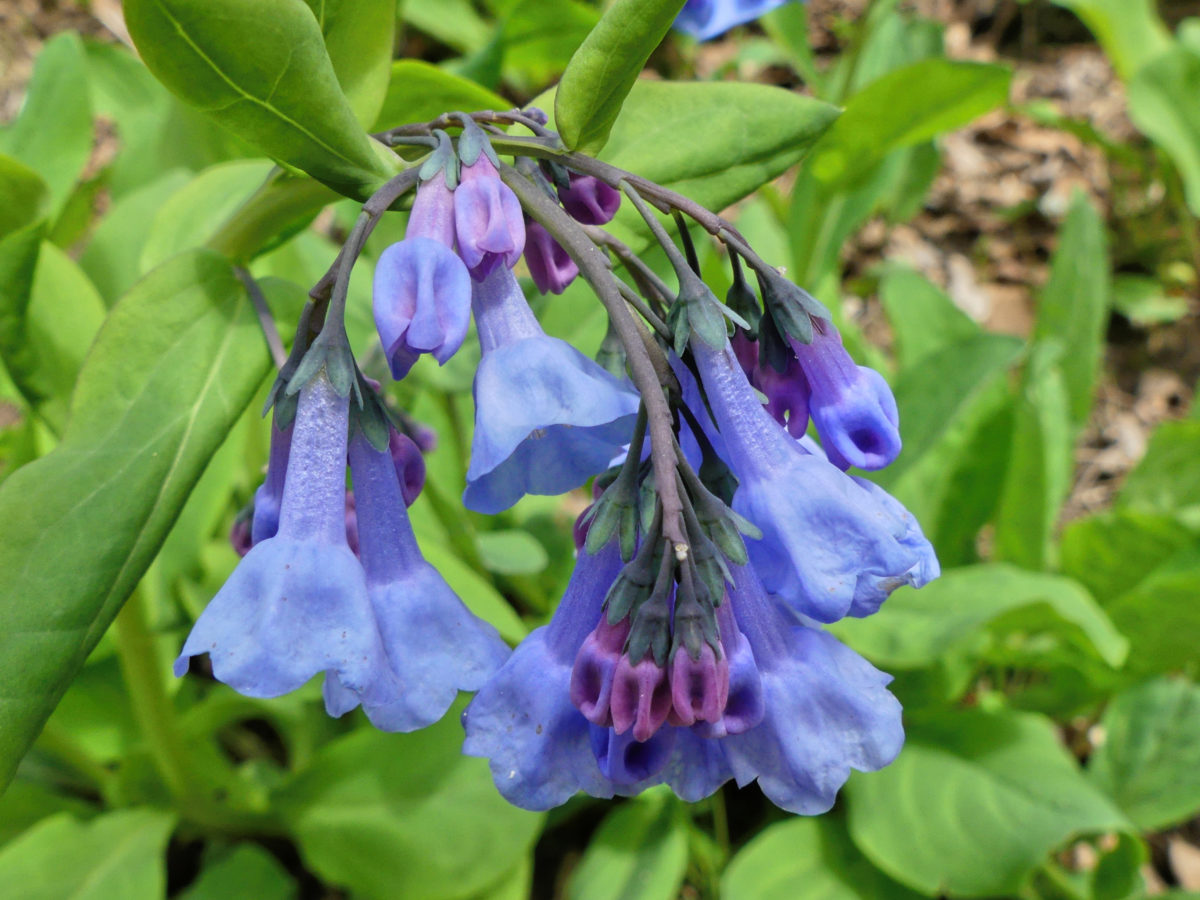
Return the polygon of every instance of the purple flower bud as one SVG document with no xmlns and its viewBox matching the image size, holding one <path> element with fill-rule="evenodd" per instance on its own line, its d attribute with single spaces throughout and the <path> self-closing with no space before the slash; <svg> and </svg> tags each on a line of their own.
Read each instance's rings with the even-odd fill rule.
<svg viewBox="0 0 1200 900">
<path fill-rule="evenodd" d="M 840 335 L 833 326 L 816 319 L 812 344 L 805 345 L 792 340 L 791 344 L 811 390 L 810 411 L 829 461 L 843 470 L 853 465 L 866 470 L 881 469 L 895 460 L 901 449 L 897 407 L 890 389 L 879 373 L 867 367 L 856 365 L 844 348 Z"/>
<path fill-rule="evenodd" d="M 755 367 L 753 385 L 766 396 L 767 401 L 764 406 L 775 420 L 786 427 L 791 436 L 798 438 L 805 434 L 808 425 L 811 390 L 798 360 L 794 358 L 789 360 L 786 372 L 780 373 L 769 365 Z"/>
<path fill-rule="evenodd" d="M 750 643 L 737 625 L 733 610 L 734 596 L 730 595 L 717 610 L 717 615 L 728 680 L 727 697 L 719 718 L 696 723 L 696 730 L 706 738 L 718 738 L 745 732 L 759 724 L 764 716 L 764 701 L 762 680 Z"/>
<path fill-rule="evenodd" d="M 253 545 L 251 529 L 252 528 L 251 519 L 245 515 L 239 514 L 236 518 L 231 528 L 229 538 L 232 547 L 239 557 L 244 557 Z"/>
<path fill-rule="evenodd" d="M 730 673 L 728 656 L 724 654 L 718 659 L 711 646 L 706 643 L 701 646 L 699 658 L 693 659 L 684 647 L 677 649 L 670 667 L 670 683 L 672 698 L 671 725 L 691 726 L 699 721 L 714 723 L 721 719 L 728 699 L 730 684 Z"/>
<path fill-rule="evenodd" d="M 416 500 L 424 486 L 426 474 L 426 466 L 421 449 L 414 440 L 392 428 L 389 435 L 389 451 L 394 464 L 406 507 L 411 506 Z"/>
<path fill-rule="evenodd" d="M 570 188 L 559 190 L 559 198 L 565 210 L 580 223 L 587 225 L 602 225 L 608 223 L 615 215 L 620 205 L 621 197 L 620 192 L 595 177 L 570 173 Z"/>
<path fill-rule="evenodd" d="M 759 353 L 758 342 L 751 339 L 743 329 L 737 328 L 730 340 L 731 346 L 743 371 L 748 379 L 753 383 L 755 371 L 758 367 Z"/>
<path fill-rule="evenodd" d="M 449 246 L 431 237 L 408 237 L 384 250 L 375 268 L 373 302 L 376 325 L 394 378 L 398 380 L 405 376 L 422 353 L 431 353 L 442 365 L 459 349 L 467 333 L 470 317 L 471 279 L 462 261 Z"/>
<path fill-rule="evenodd" d="M 454 191 L 447 187 L 444 177 L 440 174 L 419 185 L 411 210 L 405 234 L 407 238 L 421 237 L 435 240 L 452 249 L 456 241 L 455 220 L 455 204 Z"/>
<path fill-rule="evenodd" d="M 561 294 L 565 289 L 579 274 L 579 269 L 566 251 L 540 224 L 530 221 L 526 223 L 525 259 L 534 282 L 541 293 Z"/>
<path fill-rule="evenodd" d="M 621 656 L 614 672 L 610 703 L 613 728 L 617 734 L 623 734 L 631 729 L 634 739 L 640 742 L 648 741 L 666 722 L 672 706 L 672 693 L 666 669 L 656 663 L 652 655 L 648 654 L 634 665 L 626 654 Z"/>
<path fill-rule="evenodd" d="M 609 625 L 605 617 L 600 622 L 584 642 L 577 655 L 572 670 L 569 692 L 571 701 L 589 721 L 602 726 L 612 726 L 610 704 L 614 676 L 630 630 L 628 619 L 624 619 L 616 625 Z"/>
<path fill-rule="evenodd" d="M 474 164 L 462 168 L 461 183 L 454 192 L 455 223 L 459 253 L 474 279 L 480 282 L 502 263 L 509 268 L 515 265 L 524 250 L 526 236 L 523 212 L 515 194 L 501 181 L 497 170 L 485 154 L 481 154 Z"/>
</svg>

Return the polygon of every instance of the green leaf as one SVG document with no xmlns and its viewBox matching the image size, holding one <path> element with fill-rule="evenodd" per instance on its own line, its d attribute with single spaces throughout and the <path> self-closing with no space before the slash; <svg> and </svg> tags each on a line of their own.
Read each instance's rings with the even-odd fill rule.
<svg viewBox="0 0 1200 900">
<path fill-rule="evenodd" d="M 207 251 L 178 257 L 146 277 L 116 306 L 102 329 L 80 375 L 64 440 L 54 452 L 18 470 L 0 486 L 0 519 L 9 523 L 8 538 L 0 544 L 0 569 L 9 574 L 0 586 L 0 716 L 0 784 L 7 784 L 19 760 L 75 674 L 149 564 L 204 467 L 265 376 L 269 359 L 250 303 L 227 261 Z"/>
<path fill-rule="evenodd" d="M 155 211 L 147 240 L 143 247 L 139 264 L 141 273 L 147 272 L 180 252 L 202 246 L 226 222 L 230 220 L 250 195 L 263 185 L 273 168 L 270 163 L 260 160 L 243 160 L 219 164 L 204 170 L 173 193 Z"/>
<path fill-rule="evenodd" d="M 1137 327 L 1146 328 L 1160 324 L 1168 324 L 1178 321 L 1188 314 L 1190 306 L 1186 297 L 1167 294 L 1162 283 L 1155 277 L 1129 274 L 1121 274 L 1114 277 L 1112 285 L 1112 307 Z"/>
<path fill-rule="evenodd" d="M 0 847 L 4 846 L 37 823 L 57 813 L 66 812 L 79 819 L 86 819 L 98 812 L 94 805 L 55 789 L 51 784 L 25 777 L 17 777 L 0 796 Z"/>
<path fill-rule="evenodd" d="M 480 16 L 471 0 L 404 0 L 400 4 L 400 12 L 405 22 L 424 32 L 450 47 L 462 53 L 468 53 L 478 50 L 488 43 L 491 36 L 491 28 Z"/>
<path fill-rule="evenodd" d="M 483 83 L 493 87 L 499 79 L 512 84 L 521 92 L 530 94 L 559 79 L 575 53 L 585 41 L 601 17 L 596 6 L 586 0 L 510 0 L 504 3 L 500 28 L 476 56 L 455 67 L 458 74 L 477 78 Z"/>
<path fill-rule="evenodd" d="M 1156 12 L 1154 0 L 1053 0 L 1059 5 L 1071 9 L 1092 31 L 1110 59 L 1122 79 L 1127 80 L 1144 65 L 1168 49 L 1170 45 L 1170 36 Z"/>
<path fill-rule="evenodd" d="M 1095 381 L 1102 351 L 1105 325 L 1108 317 L 1110 273 L 1105 223 L 1082 191 L 1076 191 L 1060 234 L 1058 246 L 1053 257 L 1049 279 L 1041 293 L 1032 340 L 1056 344 L 1060 350 L 1059 365 L 1068 397 L 1071 419 L 1076 429 L 1083 426 L 1091 408 Z"/>
<path fill-rule="evenodd" d="M 1032 572 L 999 562 L 952 569 L 919 591 L 905 587 L 896 591 L 877 615 L 865 619 L 841 620 L 830 629 L 884 669 L 910 669 L 926 667 L 953 653 L 981 651 L 987 640 L 985 631 L 990 622 L 1019 608 L 1042 606 L 1052 612 L 1058 626 L 1079 631 L 1094 648 L 1098 656 L 1112 666 L 1122 665 L 1129 645 L 1088 592 L 1074 580 L 1055 575 Z"/>
<path fill-rule="evenodd" d="M 0 133 L 0 151 L 25 163 L 41 175 L 49 189 L 51 204 L 55 214 L 62 209 L 92 151 L 92 116 L 87 87 L 87 74 L 82 45 L 77 34 L 68 31 L 59 34 L 49 40 L 38 55 L 21 114 L 10 128 Z"/>
<path fill-rule="evenodd" d="M 1200 606 L 1194 600 L 1200 592 L 1200 545 L 1194 544 L 1179 551 L 1147 573 L 1136 586 L 1105 604 L 1106 610 L 1114 623 L 1129 640 L 1131 648 L 1127 667 L 1131 675 L 1152 675 L 1195 666 L 1200 660 L 1200 649 L 1194 637 L 1200 630 Z"/>
<path fill-rule="evenodd" d="M 960 127 L 980 115 L 1006 102 L 1012 72 L 1002 66 L 929 58 L 883 76 L 858 93 L 848 102 L 844 113 L 813 150 L 809 168 L 817 179 L 828 184 L 849 185 L 861 179 L 878 162 L 892 150 L 921 143 L 941 133 Z"/>
<path fill-rule="evenodd" d="M 26 900 L 60 900 L 69 896 L 73 900 L 154 900 L 166 896 L 166 844 L 174 823 L 174 816 L 158 810 L 139 809 L 114 812 L 81 824 L 65 812 L 44 820 L 6 846 L 0 853 L 0 884 L 19 887 L 20 896 Z"/>
<path fill-rule="evenodd" d="M 0 196 L 4 197 L 4 202 L 0 204 L 0 239 L 13 232 L 35 224 L 44 218 L 47 213 L 49 198 L 47 186 L 37 173 L 20 161 L 8 156 L 0 156 Z"/>
<path fill-rule="evenodd" d="M 1128 477 L 1117 499 L 1117 506 L 1122 509 L 1173 516 L 1193 527 L 1200 527 L 1200 421 L 1174 421 L 1161 424 L 1151 436 L 1145 456 Z"/>
<path fill-rule="evenodd" d="M 849 786 L 849 829 L 857 847 L 898 881 L 931 896 L 947 894 L 965 897 L 1016 896 L 1033 870 L 1055 849 L 1076 835 L 1128 830 L 1128 822 L 1117 808 L 1087 781 L 1058 740 L 1053 723 L 1044 717 L 1005 711 L 991 713 L 976 709 L 943 713 L 910 723 L 907 745 L 895 763 L 880 772 L 853 777 Z"/>
<path fill-rule="evenodd" d="M 1196 535 L 1184 529 L 1171 516 L 1125 510 L 1116 510 L 1073 521 L 1066 526 L 1061 539 L 1060 567 L 1063 573 L 1078 580 L 1104 605 L 1137 586 L 1140 581 L 1182 549 L 1196 542 Z"/>
<path fill-rule="evenodd" d="M 310 9 L 292 0 L 129 0 L 123 5 L 128 28 L 148 68 L 171 90 L 280 162 L 301 170 L 345 195 L 363 198 L 399 170 L 395 156 L 367 138 L 341 90 L 318 24 Z"/>
<path fill-rule="evenodd" d="M 392 63 L 390 80 L 382 107 L 373 127 L 376 132 L 403 124 L 427 121 L 449 111 L 505 110 L 512 107 L 512 103 L 499 95 L 465 78 L 448 72 L 422 60 L 406 59 Z"/>
<path fill-rule="evenodd" d="M 384 734 L 372 729 L 364 729 L 324 746 L 311 765 L 278 792 L 275 798 L 282 817 L 298 842 L 306 864 L 330 883 L 347 886 L 357 895 L 374 898 L 403 897 L 407 900 L 447 900 L 473 895 L 497 880 L 531 847 L 541 827 L 542 816 L 512 807 L 496 792 L 485 760 L 461 756 L 462 731 L 458 723 L 461 705 L 456 705 L 439 723 L 413 734 Z"/>
<path fill-rule="evenodd" d="M 1093 782 L 1112 797 L 1140 829 L 1148 831 L 1158 830 L 1191 818 L 1200 807 L 1200 688 L 1184 679 L 1159 679 L 1128 690 L 1116 697 L 1108 706 L 1101 721 L 1104 737 L 1089 762 L 1088 774 Z"/>
<path fill-rule="evenodd" d="M 799 897 L 826 900 L 914 900 L 918 895 L 897 884 L 873 866 L 855 849 L 841 824 L 829 816 L 806 818 L 795 818 L 769 826 L 758 834 L 734 856 L 722 878 L 720 896 L 726 900 L 795 900 Z"/>
<path fill-rule="evenodd" d="M 601 19 L 572 57 L 560 81 L 555 98 L 555 114 L 558 130 L 568 148 L 595 155 L 605 144 L 625 100 L 651 53 L 663 39 L 684 4 L 678 0 L 617 0 L 607 8 Z"/>
<path fill-rule="evenodd" d="M 913 367 L 927 356 L 951 344 L 964 342 L 980 333 L 980 327 L 958 308 L 946 294 L 917 271 L 905 265 L 889 265 L 880 282 L 880 298 L 896 341 L 898 362 L 902 371 Z"/>
<path fill-rule="evenodd" d="M 314 13 L 324 37 L 325 46 L 341 88 L 361 125 L 370 126 L 378 115 L 387 91 L 395 37 L 397 0 L 304 0 Z"/>
<path fill-rule="evenodd" d="M 80 367 L 106 312 L 103 301 L 76 263 L 64 252 L 50 242 L 43 242 L 37 253 L 32 281 L 23 308 L 18 294 L 5 291 L 0 302 L 0 351 L 9 374 L 26 398 L 55 432 L 60 434 L 66 422 L 69 401 Z"/>
<path fill-rule="evenodd" d="M 1010 461 L 996 517 L 994 550 L 996 557 L 1034 569 L 1046 568 L 1054 562 L 1053 536 L 1061 506 L 1069 490 L 1073 466 L 1073 437 L 1067 388 L 1059 363 L 1060 347 L 1055 343 L 1036 343 L 1028 361 L 1016 409 Z"/>
<path fill-rule="evenodd" d="M 238 843 L 227 855 L 215 861 L 207 861 L 197 880 L 178 896 L 179 900 L 225 900 L 236 897 L 252 897 L 256 900 L 290 900 L 297 895 L 296 883 L 270 853 L 253 843 Z"/>
<path fill-rule="evenodd" d="M 490 572 L 505 575 L 532 575 L 543 571 L 550 562 L 545 548 L 528 532 L 516 529 L 504 529 L 493 531 L 481 532 L 477 539 L 480 556 Z"/>
<path fill-rule="evenodd" d="M 665 788 L 656 788 L 619 806 L 607 815 L 590 840 L 584 856 L 572 873 L 565 895 L 570 900 L 673 900 L 679 895 L 688 862 L 687 818 L 683 804 Z"/>
<path fill-rule="evenodd" d="M 1192 101 L 1200 90 L 1200 51 L 1181 45 L 1177 45 L 1140 68 L 1128 84 L 1130 118 L 1138 128 L 1169 153 L 1183 177 L 1188 205 L 1194 215 L 1200 216 L 1200 112 Z"/>
<path fill-rule="evenodd" d="M 632 88 L 601 156 L 606 161 L 671 188 L 710 209 L 720 210 L 749 194 L 799 161 L 838 115 L 837 108 L 783 89 L 750 83 L 695 83 L 639 81 Z M 630 233 L 645 234 L 645 225 L 630 203 L 624 204 L 617 218 Z"/>
</svg>

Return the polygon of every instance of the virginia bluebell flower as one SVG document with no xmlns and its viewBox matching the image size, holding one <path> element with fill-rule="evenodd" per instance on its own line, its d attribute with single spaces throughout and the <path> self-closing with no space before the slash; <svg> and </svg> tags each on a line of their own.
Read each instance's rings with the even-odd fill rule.
<svg viewBox="0 0 1200 900">
<path fill-rule="evenodd" d="M 578 267 L 566 251 L 540 224 L 528 220 L 526 227 L 525 259 L 534 283 L 541 293 L 561 294 L 566 288 L 579 274 Z"/>
<path fill-rule="evenodd" d="M 771 801 L 792 812 L 811 814 L 827 811 L 852 767 L 869 772 L 892 761 L 903 741 L 899 704 L 885 688 L 890 678 L 826 634 L 799 624 L 766 595 L 751 567 L 733 569 L 734 584 L 719 610 L 720 660 L 711 648 L 695 660 L 678 651 L 664 682 L 652 660 L 631 665 L 621 654 L 627 627 L 608 625 L 603 608 L 604 596 L 622 564 L 612 543 L 594 555 L 581 553 L 569 586 L 549 625 L 534 631 L 472 701 L 464 714 L 466 754 L 487 757 L 497 787 L 511 803 L 534 810 L 560 805 L 580 790 L 597 797 L 635 794 L 656 783 L 667 783 L 683 800 L 701 800 L 731 778 L 743 786 L 756 779 Z M 629 683 L 645 682 L 645 691 L 619 696 L 623 665 Z"/>
<path fill-rule="evenodd" d="M 397 686 L 380 682 L 377 671 L 385 658 L 362 569 L 346 542 L 345 511 L 345 477 L 349 399 L 338 396 L 322 369 L 300 392 L 276 534 L 255 544 L 198 619 L 173 667 L 177 675 L 185 674 L 191 656 L 208 652 L 215 677 L 246 696 L 273 697 L 295 690 L 320 671 L 346 691 L 362 694 L 369 690 L 376 701 L 385 701 Z"/>
<path fill-rule="evenodd" d="M 430 353 L 442 365 L 459 349 L 467 333 L 470 319 L 470 276 L 463 261 L 453 250 L 455 239 L 455 192 L 447 187 L 443 176 L 441 171 L 418 188 L 404 239 L 384 250 L 375 268 L 373 292 L 374 313 L 378 331 L 394 378 L 402 379 L 422 353 Z"/>
<path fill-rule="evenodd" d="M 628 441 L 640 400 L 612 375 L 564 341 L 547 336 L 532 313 L 511 270 L 501 265 L 474 287 L 473 304 L 483 354 L 474 382 L 476 417 L 464 504 L 478 512 L 495 513 L 508 508 L 525 494 L 559 494 L 576 487 L 606 467 Z"/>
<path fill-rule="evenodd" d="M 674 27 L 701 41 L 709 40 L 738 25 L 746 23 L 784 4 L 787 0 L 688 0 L 674 22 Z"/>
<path fill-rule="evenodd" d="M 472 165 L 461 167 L 461 183 L 454 192 L 455 227 L 459 253 L 475 280 L 480 281 L 500 265 L 510 268 L 516 264 L 524 249 L 526 235 L 524 217 L 520 203 L 511 189 L 500 180 L 498 171 L 486 154 L 482 153 Z"/>
<path fill-rule="evenodd" d="M 569 187 L 559 189 L 558 196 L 565 210 L 577 221 L 586 225 L 603 225 L 610 221 L 619 209 L 621 198 L 620 192 L 595 177 L 571 173 L 569 177 Z"/>
<path fill-rule="evenodd" d="M 853 612 L 876 609 L 894 588 L 907 583 L 919 588 L 939 572 L 934 552 L 911 516 L 897 501 L 881 502 L 881 490 L 865 488 L 822 457 L 809 452 L 763 410 L 730 346 L 716 352 L 693 340 L 694 353 L 715 420 L 725 444 L 725 460 L 739 481 L 732 507 L 763 531 L 762 539 L 747 539 L 749 556 L 765 587 L 799 612 L 820 622 L 831 622 Z"/>
<path fill-rule="evenodd" d="M 387 674 L 378 683 L 400 685 L 391 696 L 375 697 L 369 690 L 357 694 L 335 679 L 325 679 L 325 701 L 329 712 L 337 717 L 362 702 L 374 724 L 387 731 L 412 731 L 440 720 L 460 690 L 475 690 L 500 666 L 510 652 L 493 627 L 472 615 L 438 572 L 423 559 L 410 525 L 395 462 L 390 452 L 375 450 L 360 432 L 350 443 L 349 458 L 355 491 L 360 553 L 368 594 L 385 650 Z"/>
<path fill-rule="evenodd" d="M 294 422 L 281 429 L 273 418 L 270 433 L 270 447 L 266 477 L 255 493 L 253 517 L 250 536 L 252 545 L 275 535 L 278 529 L 281 503 L 283 498 L 285 478 L 290 454 Z"/>
<path fill-rule="evenodd" d="M 844 348 L 838 330 L 825 320 L 815 319 L 813 341 L 807 345 L 792 340 L 791 345 L 811 392 L 810 411 L 829 461 L 843 469 L 853 466 L 867 470 L 881 469 L 895 460 L 901 449 L 897 406 L 889 386 L 878 372 L 868 367 L 856 365 Z"/>
</svg>

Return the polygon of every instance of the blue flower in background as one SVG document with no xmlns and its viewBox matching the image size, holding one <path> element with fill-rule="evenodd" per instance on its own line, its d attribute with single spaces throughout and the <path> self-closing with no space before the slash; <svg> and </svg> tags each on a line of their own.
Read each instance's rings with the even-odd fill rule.
<svg viewBox="0 0 1200 900">
<path fill-rule="evenodd" d="M 422 557 L 410 524 L 395 462 L 390 451 L 376 451 L 360 433 L 350 443 L 349 454 L 356 499 L 360 559 L 366 576 L 367 590 L 385 650 L 387 672 L 377 677 L 367 690 L 355 693 L 336 679 L 325 679 L 326 707 L 336 717 L 361 703 L 374 724 L 383 730 L 408 732 L 431 724 L 443 716 L 461 690 L 475 690 L 502 664 L 510 652 L 493 627 L 473 615 L 434 568 Z"/>
<path fill-rule="evenodd" d="M 701 41 L 709 40 L 736 26 L 746 23 L 784 4 L 787 0 L 688 0 L 675 20 L 674 27 Z"/>
<path fill-rule="evenodd" d="M 338 396 L 322 369 L 300 392 L 276 534 L 254 545 L 198 619 L 173 667 L 177 676 L 186 673 L 191 656 L 208 652 L 215 677 L 246 696 L 273 697 L 293 691 L 322 671 L 346 690 L 359 694 L 371 687 L 376 697 L 384 691 L 375 681 L 384 653 L 361 566 L 346 542 L 345 483 L 348 399 Z"/>
<path fill-rule="evenodd" d="M 694 353 L 715 420 L 725 444 L 725 460 L 739 480 L 732 507 L 763 531 L 761 539 L 746 539 L 750 559 L 767 590 L 803 614 L 821 622 L 834 622 L 855 610 L 875 610 L 895 588 L 905 583 L 920 587 L 939 572 L 934 551 L 904 507 L 873 485 L 868 489 L 795 440 L 762 408 L 731 348 L 716 352 L 693 340 Z"/>
<path fill-rule="evenodd" d="M 562 340 L 547 336 L 534 316 L 511 269 L 501 265 L 474 287 L 473 305 L 483 354 L 474 382 L 476 417 L 464 504 L 477 512 L 497 513 L 511 506 L 525 494 L 555 495 L 571 490 L 606 468 L 629 440 L 640 399 L 607 371 Z"/>
</svg>

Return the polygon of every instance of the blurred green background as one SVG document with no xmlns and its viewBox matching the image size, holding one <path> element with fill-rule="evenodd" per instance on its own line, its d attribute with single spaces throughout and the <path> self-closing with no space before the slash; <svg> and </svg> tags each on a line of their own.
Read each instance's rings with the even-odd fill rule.
<svg viewBox="0 0 1200 900">
<path fill-rule="evenodd" d="M 689 806 L 663 791 L 616 803 L 579 798 L 548 814 L 524 813 L 501 801 L 481 760 L 461 758 L 457 708 L 435 727 L 412 735 L 379 734 L 357 713 L 335 721 L 324 716 L 317 685 L 273 702 L 247 699 L 199 675 L 176 681 L 168 669 L 189 626 L 237 562 L 227 532 L 259 481 L 266 458 L 265 381 L 207 468 L 133 597 L 75 679 L 0 800 L 0 896 L 16 898 L 576 898 L 590 900 L 978 897 L 1103 900 L 1200 893 L 1200 512 L 1200 418 L 1192 413 L 1192 388 L 1200 372 L 1200 3 L 1139 0 L 818 0 L 789 5 L 707 44 L 672 34 L 652 56 L 644 79 L 765 82 L 820 98 L 846 110 L 802 162 L 726 211 L 758 250 L 832 307 L 854 356 L 888 374 L 900 407 L 905 453 L 876 479 L 914 511 L 939 552 L 945 575 L 923 591 L 899 590 L 875 617 L 833 625 L 836 634 L 888 673 L 905 708 L 908 746 L 888 770 L 853 777 L 832 813 L 813 820 L 786 816 L 747 787 Z M 261 153 L 168 94 L 133 54 L 118 2 L 6 0 L 0 12 L 0 234 L 0 480 L 59 445 L 78 368 L 109 309 L 155 267 L 208 239 L 272 169 Z M 391 392 L 401 408 L 439 433 L 424 494 L 410 512 L 423 550 L 467 603 L 513 642 L 549 617 L 574 562 L 570 526 L 587 497 L 529 498 L 497 518 L 463 512 L 459 503 L 471 433 L 470 383 L 479 348 L 469 343 L 444 369 L 424 361 Z M 427 119 L 448 108 L 503 108 L 530 101 L 554 83 L 602 10 L 579 0 L 402 0 L 377 128 Z M 336 201 L 251 264 L 287 336 L 305 292 L 333 260 L 357 206 Z M 535 304 L 548 330 L 594 354 L 605 334 L 603 310 L 582 283 Z M 392 215 L 375 233 L 350 289 L 350 335 L 368 373 L 383 362 L 371 346 L 370 259 L 403 233 L 404 216 Z M 698 121 L 680 109 L 679 134 L 738 136 L 738 110 Z M 704 271 L 720 295 L 730 276 L 711 251 Z M 621 158 L 620 125 L 604 155 Z"/>
</svg>

